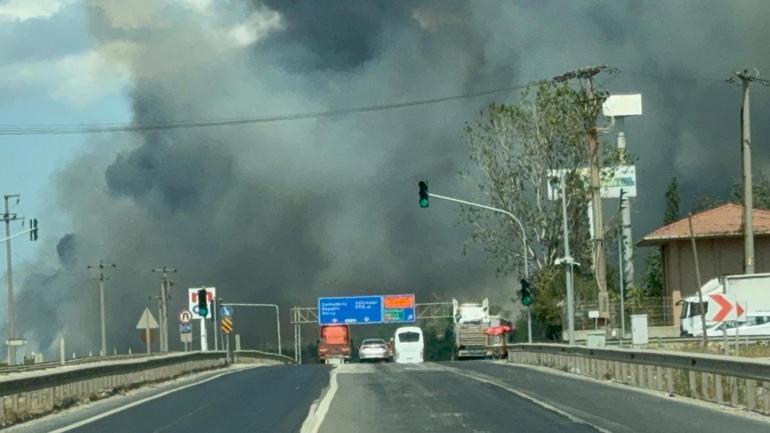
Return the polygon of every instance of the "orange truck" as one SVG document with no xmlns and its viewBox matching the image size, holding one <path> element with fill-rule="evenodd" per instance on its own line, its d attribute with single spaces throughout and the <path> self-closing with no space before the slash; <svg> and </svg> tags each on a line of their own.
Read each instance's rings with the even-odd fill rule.
<svg viewBox="0 0 770 433">
<path fill-rule="evenodd" d="M 350 359 L 352 352 L 352 344 L 350 336 L 350 330 L 348 325 L 320 325 L 318 345 L 318 357 L 320 362 L 330 364 L 341 364 L 346 362 Z"/>
</svg>

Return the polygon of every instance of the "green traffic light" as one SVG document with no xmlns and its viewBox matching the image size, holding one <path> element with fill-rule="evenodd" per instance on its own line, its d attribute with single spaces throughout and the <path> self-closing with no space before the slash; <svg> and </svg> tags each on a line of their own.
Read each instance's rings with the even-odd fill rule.
<svg viewBox="0 0 770 433">
<path fill-rule="evenodd" d="M 526 295 L 522 297 L 521 300 L 522 305 L 527 306 L 531 305 L 532 304 L 532 300 L 531 296 L 527 295 Z"/>
<path fill-rule="evenodd" d="M 418 183 L 419 189 L 419 204 L 421 208 L 429 208 L 429 198 L 428 185 L 426 181 L 421 181 Z"/>
<path fill-rule="evenodd" d="M 208 315 L 208 309 L 206 308 L 200 308 L 199 306 L 198 310 L 198 314 L 203 317 L 207 317 Z"/>
</svg>

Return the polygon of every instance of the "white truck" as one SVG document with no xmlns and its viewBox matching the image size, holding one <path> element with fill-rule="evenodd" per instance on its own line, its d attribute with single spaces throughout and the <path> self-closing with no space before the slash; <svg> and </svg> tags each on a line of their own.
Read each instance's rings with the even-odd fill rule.
<svg viewBox="0 0 770 433">
<path fill-rule="evenodd" d="M 505 356 L 507 349 L 505 339 L 507 333 L 511 331 L 510 323 L 497 316 L 490 316 L 489 311 L 489 300 L 485 299 L 477 303 L 460 303 L 453 298 L 453 310 L 455 346 L 454 359 L 497 357 Z"/>
<path fill-rule="evenodd" d="M 738 333 L 742 335 L 770 335 L 770 273 L 763 274 L 733 275 L 713 279 L 704 284 L 701 289 L 704 303 L 704 308 L 708 309 L 708 295 L 716 293 L 725 293 L 732 299 L 746 306 L 746 322 L 739 324 L 734 321 L 719 323 L 710 321 L 706 323 L 707 335 L 721 336 L 725 327 L 729 336 Z M 702 336 L 701 307 L 697 294 L 681 300 L 680 330 L 682 336 Z"/>
</svg>

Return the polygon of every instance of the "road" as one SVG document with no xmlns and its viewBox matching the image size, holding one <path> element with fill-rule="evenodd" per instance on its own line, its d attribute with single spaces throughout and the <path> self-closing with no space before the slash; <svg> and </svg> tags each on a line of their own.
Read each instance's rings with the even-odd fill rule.
<svg viewBox="0 0 770 433">
<path fill-rule="evenodd" d="M 320 433 L 461 432 L 622 432 L 679 433 L 695 431 L 700 433 L 734 431 L 759 433 L 770 431 L 769 423 L 684 402 L 679 399 L 634 390 L 622 386 L 602 383 L 528 368 L 484 362 L 460 362 L 454 363 L 407 366 L 393 365 L 347 365 L 335 372 L 338 387 L 320 429 Z"/>
<path fill-rule="evenodd" d="M 299 432 L 314 402 L 318 402 L 315 429 L 305 426 L 308 433 L 353 433 L 470 432 L 487 433 L 523 431 L 530 432 L 696 432 L 703 433 L 733 431 L 749 433 L 770 431 L 770 423 L 758 420 L 759 416 L 737 415 L 683 399 L 580 378 L 563 373 L 489 362 L 456 362 L 410 365 L 378 364 L 348 364 L 333 369 L 320 365 L 261 367 L 227 373 L 212 372 L 180 385 L 163 385 L 126 396 L 113 397 L 82 408 L 12 427 L 9 431 L 16 433 L 68 432 L 85 433 L 109 432 L 120 433 L 270 432 L 275 433 Z"/>
<path fill-rule="evenodd" d="M 116 396 L 65 414 L 51 416 L 10 428 L 13 433 L 71 432 L 76 433 L 135 433 L 258 432 L 297 433 L 309 411 L 311 403 L 317 399 L 329 380 L 329 368 L 322 365 L 278 366 L 253 368 L 230 373 L 222 376 L 212 373 L 204 377 L 205 382 L 191 382 L 188 387 L 125 409 L 123 408 L 159 394 L 143 392 L 138 396 Z M 88 418 L 105 416 L 82 425 L 78 425 Z M 169 392 L 162 386 L 158 391 Z"/>
</svg>

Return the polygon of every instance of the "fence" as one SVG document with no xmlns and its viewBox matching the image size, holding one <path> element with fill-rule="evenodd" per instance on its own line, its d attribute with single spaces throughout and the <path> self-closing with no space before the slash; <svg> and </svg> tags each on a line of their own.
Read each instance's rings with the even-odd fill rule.
<svg viewBox="0 0 770 433">
<path fill-rule="evenodd" d="M 630 315 L 645 314 L 648 316 L 648 326 L 654 327 L 661 326 L 674 326 L 673 303 L 671 297 L 657 297 L 655 298 L 645 298 L 639 301 L 631 299 L 625 302 L 625 306 L 626 329 L 630 329 Z M 575 330 L 587 330 L 594 329 L 595 325 L 595 320 L 588 317 L 588 312 L 594 310 L 598 310 L 598 301 L 590 301 L 588 302 L 577 302 L 575 305 Z M 610 314 L 610 322 L 613 327 L 620 328 L 620 302 L 612 302 L 609 304 Z M 565 317 L 564 329 L 566 329 L 566 307 L 565 305 L 563 318 Z"/>
<path fill-rule="evenodd" d="M 509 362 L 545 366 L 603 380 L 611 380 L 633 386 L 642 387 L 722 404 L 727 404 L 770 415 L 770 362 L 726 356 L 643 350 L 632 350 L 601 348 L 592 348 L 554 344 L 543 345 L 531 344 L 519 344 L 509 347 Z"/>
</svg>

